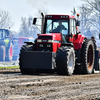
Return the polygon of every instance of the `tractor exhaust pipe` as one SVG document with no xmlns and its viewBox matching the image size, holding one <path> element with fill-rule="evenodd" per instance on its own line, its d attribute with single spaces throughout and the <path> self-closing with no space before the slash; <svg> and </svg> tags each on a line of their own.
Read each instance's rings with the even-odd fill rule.
<svg viewBox="0 0 100 100">
<path fill-rule="evenodd" d="M 42 19 L 41 30 L 41 34 L 43 34 L 43 30 L 44 24 L 44 16 L 43 12 L 41 13 Z"/>
</svg>

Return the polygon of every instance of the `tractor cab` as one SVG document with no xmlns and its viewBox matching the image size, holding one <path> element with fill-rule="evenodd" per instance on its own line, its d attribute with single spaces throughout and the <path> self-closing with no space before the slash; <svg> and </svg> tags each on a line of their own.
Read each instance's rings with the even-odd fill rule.
<svg viewBox="0 0 100 100">
<path fill-rule="evenodd" d="M 5 44 L 4 40 L 9 36 L 9 31 L 5 29 L 0 29 L 0 45 L 3 44 Z"/>
<path fill-rule="evenodd" d="M 12 51 L 12 46 L 13 42 L 11 37 L 10 39 L 9 33 L 9 30 L 5 29 L 0 29 L 0 61 L 11 61 L 12 59 L 13 49 Z"/>
<path fill-rule="evenodd" d="M 4 39 L 9 36 L 9 31 L 5 29 L 0 29 L 0 39 Z"/>
<path fill-rule="evenodd" d="M 76 20 L 74 16 L 64 15 L 48 15 L 45 17 L 44 32 L 44 33 L 48 34 L 52 33 L 50 34 L 54 33 L 57 34 L 55 33 L 60 33 L 62 36 L 62 41 L 60 42 L 66 43 L 71 42 L 74 40 L 72 39 L 74 34 L 76 34 Z"/>
<path fill-rule="evenodd" d="M 59 33 L 60 33 L 62 37 L 61 41 L 62 43 L 66 43 L 73 42 L 73 36 L 77 33 L 76 29 L 77 30 L 76 26 L 80 26 L 80 22 L 77 20 L 76 20 L 74 16 L 66 15 L 46 15 L 44 19 L 44 15 L 42 15 L 42 23 L 41 34 L 49 34 L 56 33 L 54 34 Z M 38 19 L 34 18 L 33 24 L 36 24 L 36 20 Z"/>
</svg>

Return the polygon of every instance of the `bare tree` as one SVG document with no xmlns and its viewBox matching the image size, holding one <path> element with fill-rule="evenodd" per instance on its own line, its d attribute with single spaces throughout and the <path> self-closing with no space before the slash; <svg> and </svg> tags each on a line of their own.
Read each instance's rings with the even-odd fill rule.
<svg viewBox="0 0 100 100">
<path fill-rule="evenodd" d="M 83 0 L 85 3 L 84 8 L 85 6 L 85 10 L 86 14 L 85 12 L 84 15 L 89 15 L 87 16 L 86 16 L 88 21 L 88 25 L 89 25 L 96 29 L 99 30 L 100 33 L 100 0 Z M 90 24 L 91 24 L 92 25 L 90 25 Z"/>
<path fill-rule="evenodd" d="M 6 11 L 4 11 L 0 9 L 0 28 L 9 28 L 13 26 L 13 25 L 10 14 Z"/>
<path fill-rule="evenodd" d="M 90 23 L 91 15 L 90 17 L 91 13 L 89 10 L 88 10 L 86 5 L 82 4 L 82 6 L 80 8 L 80 15 L 81 27 L 81 31 L 84 32 L 89 29 L 91 28 L 89 27 L 93 27 L 91 25 L 93 24 Z"/>
<path fill-rule="evenodd" d="M 39 19 L 40 17 L 40 20 L 37 21 L 37 24 L 40 26 L 38 27 L 34 26 L 36 25 L 32 25 L 33 21 L 33 17 L 31 16 L 27 17 L 29 18 L 22 17 L 21 20 L 21 25 L 20 29 L 19 36 L 32 37 L 36 38 L 38 33 L 39 35 L 41 32 L 41 27 L 40 29 L 41 26 L 41 12 L 43 12 L 45 16 L 47 14 L 47 10 L 43 9 L 41 10 L 39 9 L 36 15 Z"/>
<path fill-rule="evenodd" d="M 21 20 L 21 25 L 20 29 L 19 36 L 26 37 L 32 37 L 36 38 L 38 33 L 39 33 L 39 30 L 33 25 L 32 24 L 33 19 L 30 15 L 28 18 L 22 17 Z"/>
</svg>

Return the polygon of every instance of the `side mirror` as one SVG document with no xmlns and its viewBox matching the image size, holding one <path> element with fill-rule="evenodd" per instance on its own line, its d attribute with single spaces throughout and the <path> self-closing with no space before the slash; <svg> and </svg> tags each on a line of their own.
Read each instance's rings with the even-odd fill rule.
<svg viewBox="0 0 100 100">
<path fill-rule="evenodd" d="M 35 25 L 37 20 L 37 18 L 34 18 L 33 23 L 33 25 Z"/>
<path fill-rule="evenodd" d="M 99 40 L 100 38 L 100 33 L 99 35 Z"/>
<path fill-rule="evenodd" d="M 76 26 L 80 26 L 80 21 L 78 19 L 76 22 Z"/>
</svg>

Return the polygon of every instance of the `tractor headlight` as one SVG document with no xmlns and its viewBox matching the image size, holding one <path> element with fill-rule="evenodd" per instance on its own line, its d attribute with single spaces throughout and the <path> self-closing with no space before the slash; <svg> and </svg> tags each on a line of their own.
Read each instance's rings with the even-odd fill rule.
<svg viewBox="0 0 100 100">
<path fill-rule="evenodd" d="M 49 44 L 47 44 L 47 47 L 51 47 L 51 45 Z"/>
<path fill-rule="evenodd" d="M 53 43 L 53 40 L 48 40 L 49 43 Z"/>
<path fill-rule="evenodd" d="M 37 39 L 37 42 L 42 42 L 42 40 L 41 39 Z"/>
<path fill-rule="evenodd" d="M 40 44 L 39 47 L 43 47 L 43 44 Z"/>
</svg>

